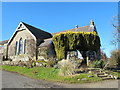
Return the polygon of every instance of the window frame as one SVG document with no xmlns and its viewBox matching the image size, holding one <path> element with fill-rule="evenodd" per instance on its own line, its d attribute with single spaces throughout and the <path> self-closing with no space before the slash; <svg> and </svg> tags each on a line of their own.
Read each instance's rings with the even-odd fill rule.
<svg viewBox="0 0 120 90">
<path fill-rule="evenodd" d="M 19 40 L 19 47 L 18 54 L 22 54 L 23 52 L 23 39 L 21 37 Z"/>
<path fill-rule="evenodd" d="M 26 38 L 24 41 L 24 54 L 26 54 Z"/>
</svg>

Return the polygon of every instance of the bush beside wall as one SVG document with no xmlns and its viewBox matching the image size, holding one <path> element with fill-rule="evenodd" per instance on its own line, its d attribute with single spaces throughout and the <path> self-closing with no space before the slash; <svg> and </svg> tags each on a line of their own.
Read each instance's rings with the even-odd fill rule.
<svg viewBox="0 0 120 90">
<path fill-rule="evenodd" d="M 66 51 L 76 50 L 76 49 L 84 51 L 91 50 L 97 51 L 100 47 L 100 39 L 97 33 L 93 31 L 94 32 L 76 32 L 68 31 L 66 32 L 62 32 L 53 36 L 53 42 L 55 49 L 56 54 L 58 59 L 60 60 L 66 58 Z"/>
</svg>

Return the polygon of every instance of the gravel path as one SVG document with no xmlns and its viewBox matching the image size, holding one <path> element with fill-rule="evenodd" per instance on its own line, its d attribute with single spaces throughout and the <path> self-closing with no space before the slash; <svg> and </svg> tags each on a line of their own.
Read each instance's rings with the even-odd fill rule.
<svg viewBox="0 0 120 90">
<path fill-rule="evenodd" d="M 2 88 L 118 88 L 119 85 L 120 87 L 120 82 L 118 86 L 118 80 L 108 80 L 94 83 L 90 83 L 78 84 L 68 84 L 64 83 L 52 82 L 43 80 L 39 80 L 33 79 L 20 75 L 19 74 L 5 71 L 2 71 Z"/>
</svg>

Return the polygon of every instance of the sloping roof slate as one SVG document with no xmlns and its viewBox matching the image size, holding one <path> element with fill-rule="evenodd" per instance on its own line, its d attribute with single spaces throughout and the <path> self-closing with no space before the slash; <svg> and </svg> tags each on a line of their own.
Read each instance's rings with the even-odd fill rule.
<svg viewBox="0 0 120 90">
<path fill-rule="evenodd" d="M 76 28 L 71 29 L 58 32 L 54 33 L 49 33 L 47 32 L 32 26 L 23 22 L 21 23 L 24 24 L 29 31 L 38 39 L 44 39 L 44 41 L 41 45 L 40 43 L 40 48 L 42 46 L 46 46 L 50 44 L 52 41 L 52 35 L 54 35 L 61 32 L 71 31 L 76 32 L 82 32 L 80 31 L 89 32 L 96 31 L 97 33 L 96 28 L 94 25 L 90 25 Z M 1 45 L 3 43 L 1 42 L 0 42 Z M 17 32 L 16 30 L 15 35 Z M 14 35 L 13 36 L 14 38 Z M 11 40 L 12 40 L 12 39 L 11 38 Z"/>
<path fill-rule="evenodd" d="M 52 34 L 51 34 L 47 32 L 32 26 L 23 22 L 22 22 L 28 29 L 37 39 L 40 38 L 38 39 L 43 39 L 52 38 Z"/>
<path fill-rule="evenodd" d="M 0 41 L 0 45 L 4 45 L 4 44 L 8 43 L 8 40 L 3 40 L 5 41 Z"/>
<path fill-rule="evenodd" d="M 75 28 L 71 29 L 58 32 L 54 33 L 51 34 L 53 35 L 57 34 L 61 32 L 71 31 L 76 32 L 81 32 L 81 31 L 85 32 L 89 32 L 96 31 L 97 33 L 96 28 L 97 27 L 90 25 L 92 26 L 88 25 L 90 26 L 86 26 Z"/>
<path fill-rule="evenodd" d="M 45 39 L 43 43 L 42 44 L 41 43 L 39 47 L 43 47 L 48 46 L 51 44 L 52 40 L 52 38 L 48 38 L 50 39 Z"/>
</svg>

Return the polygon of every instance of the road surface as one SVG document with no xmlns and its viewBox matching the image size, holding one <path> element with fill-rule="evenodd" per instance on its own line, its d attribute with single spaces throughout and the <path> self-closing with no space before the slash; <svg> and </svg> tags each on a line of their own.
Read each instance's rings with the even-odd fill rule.
<svg viewBox="0 0 120 90">
<path fill-rule="evenodd" d="M 118 88 L 118 80 L 110 80 L 104 81 L 93 83 L 76 84 L 69 84 L 63 83 L 53 82 L 42 80 L 33 79 L 20 75 L 16 73 L 4 71 L 2 71 L 2 88 Z"/>
</svg>

